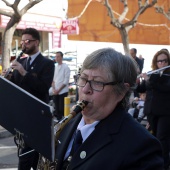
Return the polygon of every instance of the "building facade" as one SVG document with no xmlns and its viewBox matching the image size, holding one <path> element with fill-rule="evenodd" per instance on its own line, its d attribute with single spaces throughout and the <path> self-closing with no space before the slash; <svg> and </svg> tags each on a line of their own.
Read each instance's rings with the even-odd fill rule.
<svg viewBox="0 0 170 170">
<path fill-rule="evenodd" d="M 35 28 L 40 31 L 41 37 L 41 41 L 40 48 L 41 52 L 47 50 L 56 48 L 60 48 L 62 45 L 62 38 L 61 31 L 62 21 L 66 16 L 68 4 L 67 0 L 44 0 L 34 6 L 30 9 L 27 12 L 22 18 L 18 25 L 16 30 L 14 34 L 11 48 L 11 52 L 19 49 L 21 37 L 22 30 L 26 28 L 31 27 Z M 4 32 L 4 28 L 5 28 L 10 18 L 6 16 L 2 15 L 0 15 L 0 38 L 2 38 Z M 4 10 L 9 11 L 12 9 L 8 7 L 1 1 L 0 2 L 0 9 Z M 21 1 L 18 7 L 21 9 L 30 1 Z"/>
</svg>

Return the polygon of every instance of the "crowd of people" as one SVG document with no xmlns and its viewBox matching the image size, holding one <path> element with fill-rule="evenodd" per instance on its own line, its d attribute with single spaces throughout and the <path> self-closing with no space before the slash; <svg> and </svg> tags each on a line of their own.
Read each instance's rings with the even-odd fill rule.
<svg viewBox="0 0 170 170">
<path fill-rule="evenodd" d="M 159 140 L 161 144 L 164 162 L 164 169 L 166 170 L 169 168 L 170 162 L 170 132 L 169 134 L 170 126 L 170 105 L 169 107 L 170 99 L 170 67 L 168 67 L 170 65 L 170 54 L 168 50 L 166 49 L 159 49 L 161 50 L 157 51 L 153 57 L 151 65 L 152 70 L 147 73 L 141 73 L 138 77 L 136 81 L 137 83 L 137 87 L 133 93 L 137 95 L 145 93 L 146 95 L 145 102 L 144 100 L 142 110 L 143 114 L 142 118 L 143 117 L 147 116 L 147 120 L 149 124 L 150 130 L 151 130 L 153 135 Z M 133 113 L 133 108 L 130 108 L 127 112 L 135 118 L 136 118 Z M 139 118 L 141 113 L 138 109 L 137 114 L 137 120 L 141 120 L 143 119 Z M 168 68 L 164 69 L 164 67 Z M 134 99 L 135 100 L 136 96 Z"/>
<path fill-rule="evenodd" d="M 77 86 L 77 97 L 80 101 L 85 100 L 88 104 L 84 109 L 66 124 L 61 133 L 57 141 L 60 141 L 57 148 L 55 158 L 57 161 L 56 170 L 71 170 L 75 169 L 80 170 L 92 170 L 96 169 L 101 170 L 121 170 L 168 170 L 170 161 L 169 152 L 170 154 L 170 125 L 169 121 L 170 117 L 170 68 L 165 69 L 150 74 L 141 72 L 144 66 L 144 60 L 142 56 L 137 57 L 137 49 L 134 48 L 130 49 L 130 56 L 123 55 L 112 48 L 102 48 L 93 52 L 86 57 L 83 63 L 79 74 L 75 76 L 75 83 Z M 43 57 L 39 50 L 40 38 L 39 32 L 33 28 L 28 28 L 23 31 L 22 36 L 21 44 L 23 52 L 29 56 L 19 58 L 12 63 L 13 71 L 6 78 L 43 101 L 49 103 L 49 90 L 52 95 L 55 106 L 54 116 L 59 122 L 64 116 L 64 98 L 68 96 L 68 88 L 70 76 L 70 70 L 67 64 L 63 63 L 63 54 L 60 50 L 56 54 L 56 64 L 51 60 Z M 28 152 L 33 149 L 26 144 L 19 154 L 25 154 L 19 158 L 18 170 L 24 170 L 37 169 L 39 153 L 35 151 Z M 168 49 L 160 49 L 153 57 L 151 65 L 153 71 L 163 68 L 170 65 L 170 55 Z M 152 130 L 152 134 L 145 128 L 140 123 L 145 116 Z M 131 92 L 134 93 L 133 109 L 129 104 Z M 3 70 L 2 75 L 6 75 L 6 70 Z"/>
</svg>

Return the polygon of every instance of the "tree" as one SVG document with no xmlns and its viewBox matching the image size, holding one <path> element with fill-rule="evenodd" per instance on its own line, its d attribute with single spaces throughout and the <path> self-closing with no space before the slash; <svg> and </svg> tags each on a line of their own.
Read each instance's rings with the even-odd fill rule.
<svg viewBox="0 0 170 170">
<path fill-rule="evenodd" d="M 156 11 L 157 12 L 163 14 L 169 21 L 170 19 L 170 7 L 166 13 L 163 6 L 157 6 L 155 7 Z"/>
<path fill-rule="evenodd" d="M 80 18 L 86 10 L 88 8 L 89 4 L 93 2 L 97 2 L 105 6 L 106 8 L 111 21 L 110 20 L 111 25 L 112 25 L 118 29 L 120 33 L 121 39 L 122 41 L 125 54 L 129 54 L 129 38 L 128 34 L 130 30 L 136 26 L 139 16 L 145 12 L 148 8 L 152 8 L 157 2 L 157 0 L 133 0 L 133 3 L 132 0 L 129 1 L 129 5 L 131 3 L 135 4 L 136 2 L 138 6 L 138 8 L 134 10 L 136 10 L 136 13 L 130 18 L 132 19 L 127 19 L 127 15 L 129 10 L 128 4 L 128 0 L 120 0 L 121 3 L 123 3 L 123 9 L 121 14 L 118 13 L 113 10 L 114 4 L 116 4 L 115 1 L 111 0 L 88 0 L 88 1 L 85 6 L 81 13 L 76 17 L 73 18 Z M 94 37 L 95 35 L 95 30 L 94 32 L 90 32 Z M 73 1 L 72 3 L 74 4 Z M 73 10 L 72 12 L 74 13 Z"/>
<path fill-rule="evenodd" d="M 142 2 L 142 0 L 138 0 L 138 8 L 136 13 L 132 18 L 132 19 L 126 22 L 125 23 L 125 19 L 129 9 L 128 8 L 128 0 L 120 0 L 123 4 L 124 5 L 124 9 L 122 13 L 120 15 L 119 14 L 117 19 L 115 16 L 115 14 L 113 10 L 112 11 L 112 6 L 110 5 L 109 0 L 96 0 L 104 4 L 107 9 L 109 17 L 111 18 L 111 24 L 119 30 L 121 37 L 125 53 L 125 54 L 129 54 L 129 41 L 128 32 L 134 27 L 135 27 L 139 16 L 143 13 L 149 8 L 153 7 L 157 2 L 157 0 L 152 0 L 150 3 L 149 0 L 145 0 L 145 2 Z"/>
<path fill-rule="evenodd" d="M 21 19 L 24 14 L 31 8 L 35 5 L 42 1 L 43 0 L 29 0 L 29 2 L 21 9 L 18 8 L 18 6 L 21 0 L 16 0 L 12 3 L 7 2 L 6 0 L 2 0 L 6 5 L 12 9 L 10 12 L 8 12 L 2 9 L 0 9 L 0 14 L 3 15 L 10 17 L 10 19 L 4 31 L 4 33 L 2 39 L 2 44 L 1 42 L 2 48 L 2 65 L 3 69 L 5 69 L 9 67 L 10 61 L 10 55 L 12 39 L 17 26 Z"/>
</svg>

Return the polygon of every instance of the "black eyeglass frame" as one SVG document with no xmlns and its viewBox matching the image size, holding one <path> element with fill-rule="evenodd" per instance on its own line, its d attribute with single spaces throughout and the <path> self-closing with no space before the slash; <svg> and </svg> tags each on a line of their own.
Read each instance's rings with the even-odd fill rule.
<svg viewBox="0 0 170 170">
<path fill-rule="evenodd" d="M 168 61 L 168 59 L 165 59 L 161 60 L 157 60 L 157 63 L 163 63 L 163 62 L 167 63 Z"/>
<path fill-rule="evenodd" d="M 75 75 L 77 76 L 74 76 L 74 81 L 76 86 L 77 85 L 79 87 L 85 87 L 88 81 L 89 83 L 91 88 L 95 91 L 102 92 L 104 88 L 104 86 L 109 85 L 115 85 L 119 83 L 117 82 L 108 82 L 106 83 L 98 81 L 90 80 L 86 80 L 88 79 L 83 78 L 79 75 Z M 101 90 L 97 90 L 95 89 L 91 86 L 91 82 L 95 82 L 103 84 L 101 85 L 103 86 Z M 79 79 L 79 78 L 84 79 L 86 81 L 84 85 L 79 85 L 77 84 Z"/>
<path fill-rule="evenodd" d="M 24 40 L 21 40 L 20 44 L 24 44 L 22 43 L 26 44 L 30 44 L 31 41 L 36 41 L 36 39 L 28 39 Z"/>
</svg>

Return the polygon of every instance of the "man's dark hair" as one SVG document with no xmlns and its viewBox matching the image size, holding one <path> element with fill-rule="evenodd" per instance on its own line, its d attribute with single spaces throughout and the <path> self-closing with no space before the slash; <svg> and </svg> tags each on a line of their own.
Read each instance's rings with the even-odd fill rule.
<svg viewBox="0 0 170 170">
<path fill-rule="evenodd" d="M 136 48 L 132 48 L 132 51 L 133 49 L 136 55 L 137 53 L 137 49 Z"/>
<path fill-rule="evenodd" d="M 39 30 L 37 30 L 33 28 L 26 28 L 22 33 L 22 35 L 27 34 L 31 35 L 34 39 L 35 37 L 35 39 L 40 41 L 40 35 L 38 31 Z"/>
<path fill-rule="evenodd" d="M 57 55 L 57 53 L 61 55 L 62 59 L 63 57 L 63 53 L 61 51 L 57 51 L 56 53 Z"/>
</svg>

